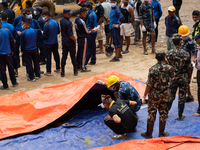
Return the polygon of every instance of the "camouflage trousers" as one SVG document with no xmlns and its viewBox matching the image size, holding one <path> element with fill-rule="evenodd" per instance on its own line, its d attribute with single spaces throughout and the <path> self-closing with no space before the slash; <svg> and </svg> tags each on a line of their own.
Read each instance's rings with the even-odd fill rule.
<svg viewBox="0 0 200 150">
<path fill-rule="evenodd" d="M 159 112 L 159 121 L 162 122 L 166 122 L 166 120 L 168 117 L 168 102 L 162 99 L 161 99 L 158 101 L 154 101 L 153 99 L 149 99 L 148 104 L 148 117 L 147 122 L 153 124 L 154 124 L 154 123 L 156 119 L 157 109 Z"/>
</svg>

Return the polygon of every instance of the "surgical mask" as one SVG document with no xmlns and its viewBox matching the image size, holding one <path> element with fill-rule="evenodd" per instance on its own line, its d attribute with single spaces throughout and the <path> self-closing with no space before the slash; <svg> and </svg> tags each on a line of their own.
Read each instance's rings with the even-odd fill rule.
<svg viewBox="0 0 200 150">
<path fill-rule="evenodd" d="M 197 23 L 200 22 L 198 21 L 200 20 L 197 20 L 193 22 Z"/>
<path fill-rule="evenodd" d="M 47 21 L 45 17 L 43 17 L 43 21 L 46 22 Z"/>
<path fill-rule="evenodd" d="M 111 7 L 113 8 L 117 5 L 115 3 L 111 3 Z"/>
<path fill-rule="evenodd" d="M 27 14 L 26 19 L 27 19 L 31 20 L 32 18 L 32 14 L 28 15 Z"/>
<path fill-rule="evenodd" d="M 33 13 L 35 14 L 33 15 L 37 15 L 37 13 L 35 9 Z"/>
<path fill-rule="evenodd" d="M 25 26 L 21 25 L 22 29 L 25 29 Z"/>
<path fill-rule="evenodd" d="M 116 87 L 112 88 L 114 87 L 110 87 L 110 90 L 115 91 L 116 91 Z"/>
<path fill-rule="evenodd" d="M 182 37 L 182 40 L 186 41 L 189 37 L 190 36 L 188 36 Z"/>
<path fill-rule="evenodd" d="M 96 8 L 97 7 L 101 4 L 97 3 L 99 4 L 95 4 Z"/>
</svg>

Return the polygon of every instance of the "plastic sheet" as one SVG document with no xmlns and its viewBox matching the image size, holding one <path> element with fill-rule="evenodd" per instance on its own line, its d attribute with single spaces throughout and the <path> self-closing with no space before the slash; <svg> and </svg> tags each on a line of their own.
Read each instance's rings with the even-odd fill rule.
<svg viewBox="0 0 200 150">
<path fill-rule="evenodd" d="M 137 89 L 142 97 L 145 87 L 145 85 L 139 82 L 134 81 L 134 79 L 119 73 L 115 70 L 111 70 L 99 75 L 89 77 L 75 81 L 67 83 L 59 84 L 43 88 L 30 91 L 22 91 L 17 93 L 13 95 L 7 95 L 0 97 L 0 139 L 19 134 L 26 133 L 39 129 L 47 125 L 63 115 L 79 101 L 89 90 L 93 87 L 97 80 L 101 80 L 105 82 L 110 75 L 117 75 L 121 80 L 125 80 L 129 82 Z"/>
</svg>

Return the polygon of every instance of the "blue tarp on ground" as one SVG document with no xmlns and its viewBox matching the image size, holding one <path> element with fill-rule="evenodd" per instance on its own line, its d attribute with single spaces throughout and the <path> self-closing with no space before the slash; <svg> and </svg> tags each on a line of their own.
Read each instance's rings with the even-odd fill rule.
<svg viewBox="0 0 200 150">
<path fill-rule="evenodd" d="M 122 142 L 127 140 L 111 140 L 111 138 L 114 134 L 104 123 L 104 117 L 107 116 L 108 112 L 101 109 L 94 109 L 92 110 L 86 110 L 81 112 L 77 115 L 72 118 L 68 121 L 69 125 L 60 127 L 47 129 L 41 132 L 36 134 L 32 134 L 32 133 L 18 137 L 6 139 L 0 141 L 0 149 L 5 150 L 20 150 L 24 149 L 29 150 L 55 150 L 84 150 L 99 147 L 107 146 L 115 144 Z M 200 121 L 199 117 L 191 117 L 194 112 L 198 105 L 196 102 L 186 103 L 185 109 L 184 113 L 186 117 L 183 121 L 177 121 L 178 111 L 177 105 L 178 101 L 176 99 L 173 104 L 172 108 L 170 111 L 168 121 L 167 119 L 166 131 L 169 131 L 170 136 L 184 135 L 193 136 L 200 136 Z M 138 112 L 139 119 L 137 127 L 137 132 L 128 134 L 129 138 L 128 140 L 135 139 L 143 139 L 140 134 L 141 132 L 146 131 L 147 109 L 146 107 Z M 158 120 L 159 118 L 157 113 L 157 119 L 154 128 L 153 137 L 158 137 L 159 124 Z"/>
</svg>

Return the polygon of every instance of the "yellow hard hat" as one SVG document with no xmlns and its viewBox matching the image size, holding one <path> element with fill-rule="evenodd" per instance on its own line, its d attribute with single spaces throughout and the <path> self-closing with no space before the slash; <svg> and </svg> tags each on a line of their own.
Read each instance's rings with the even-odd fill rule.
<svg viewBox="0 0 200 150">
<path fill-rule="evenodd" d="M 113 75 L 109 76 L 111 77 L 108 77 L 107 81 L 108 85 L 108 89 L 110 87 L 119 81 L 119 78 L 117 76 Z"/>
<path fill-rule="evenodd" d="M 182 35 L 184 38 L 184 36 L 188 36 L 190 32 L 189 28 L 185 25 L 181 25 L 178 30 L 178 34 Z"/>
</svg>

